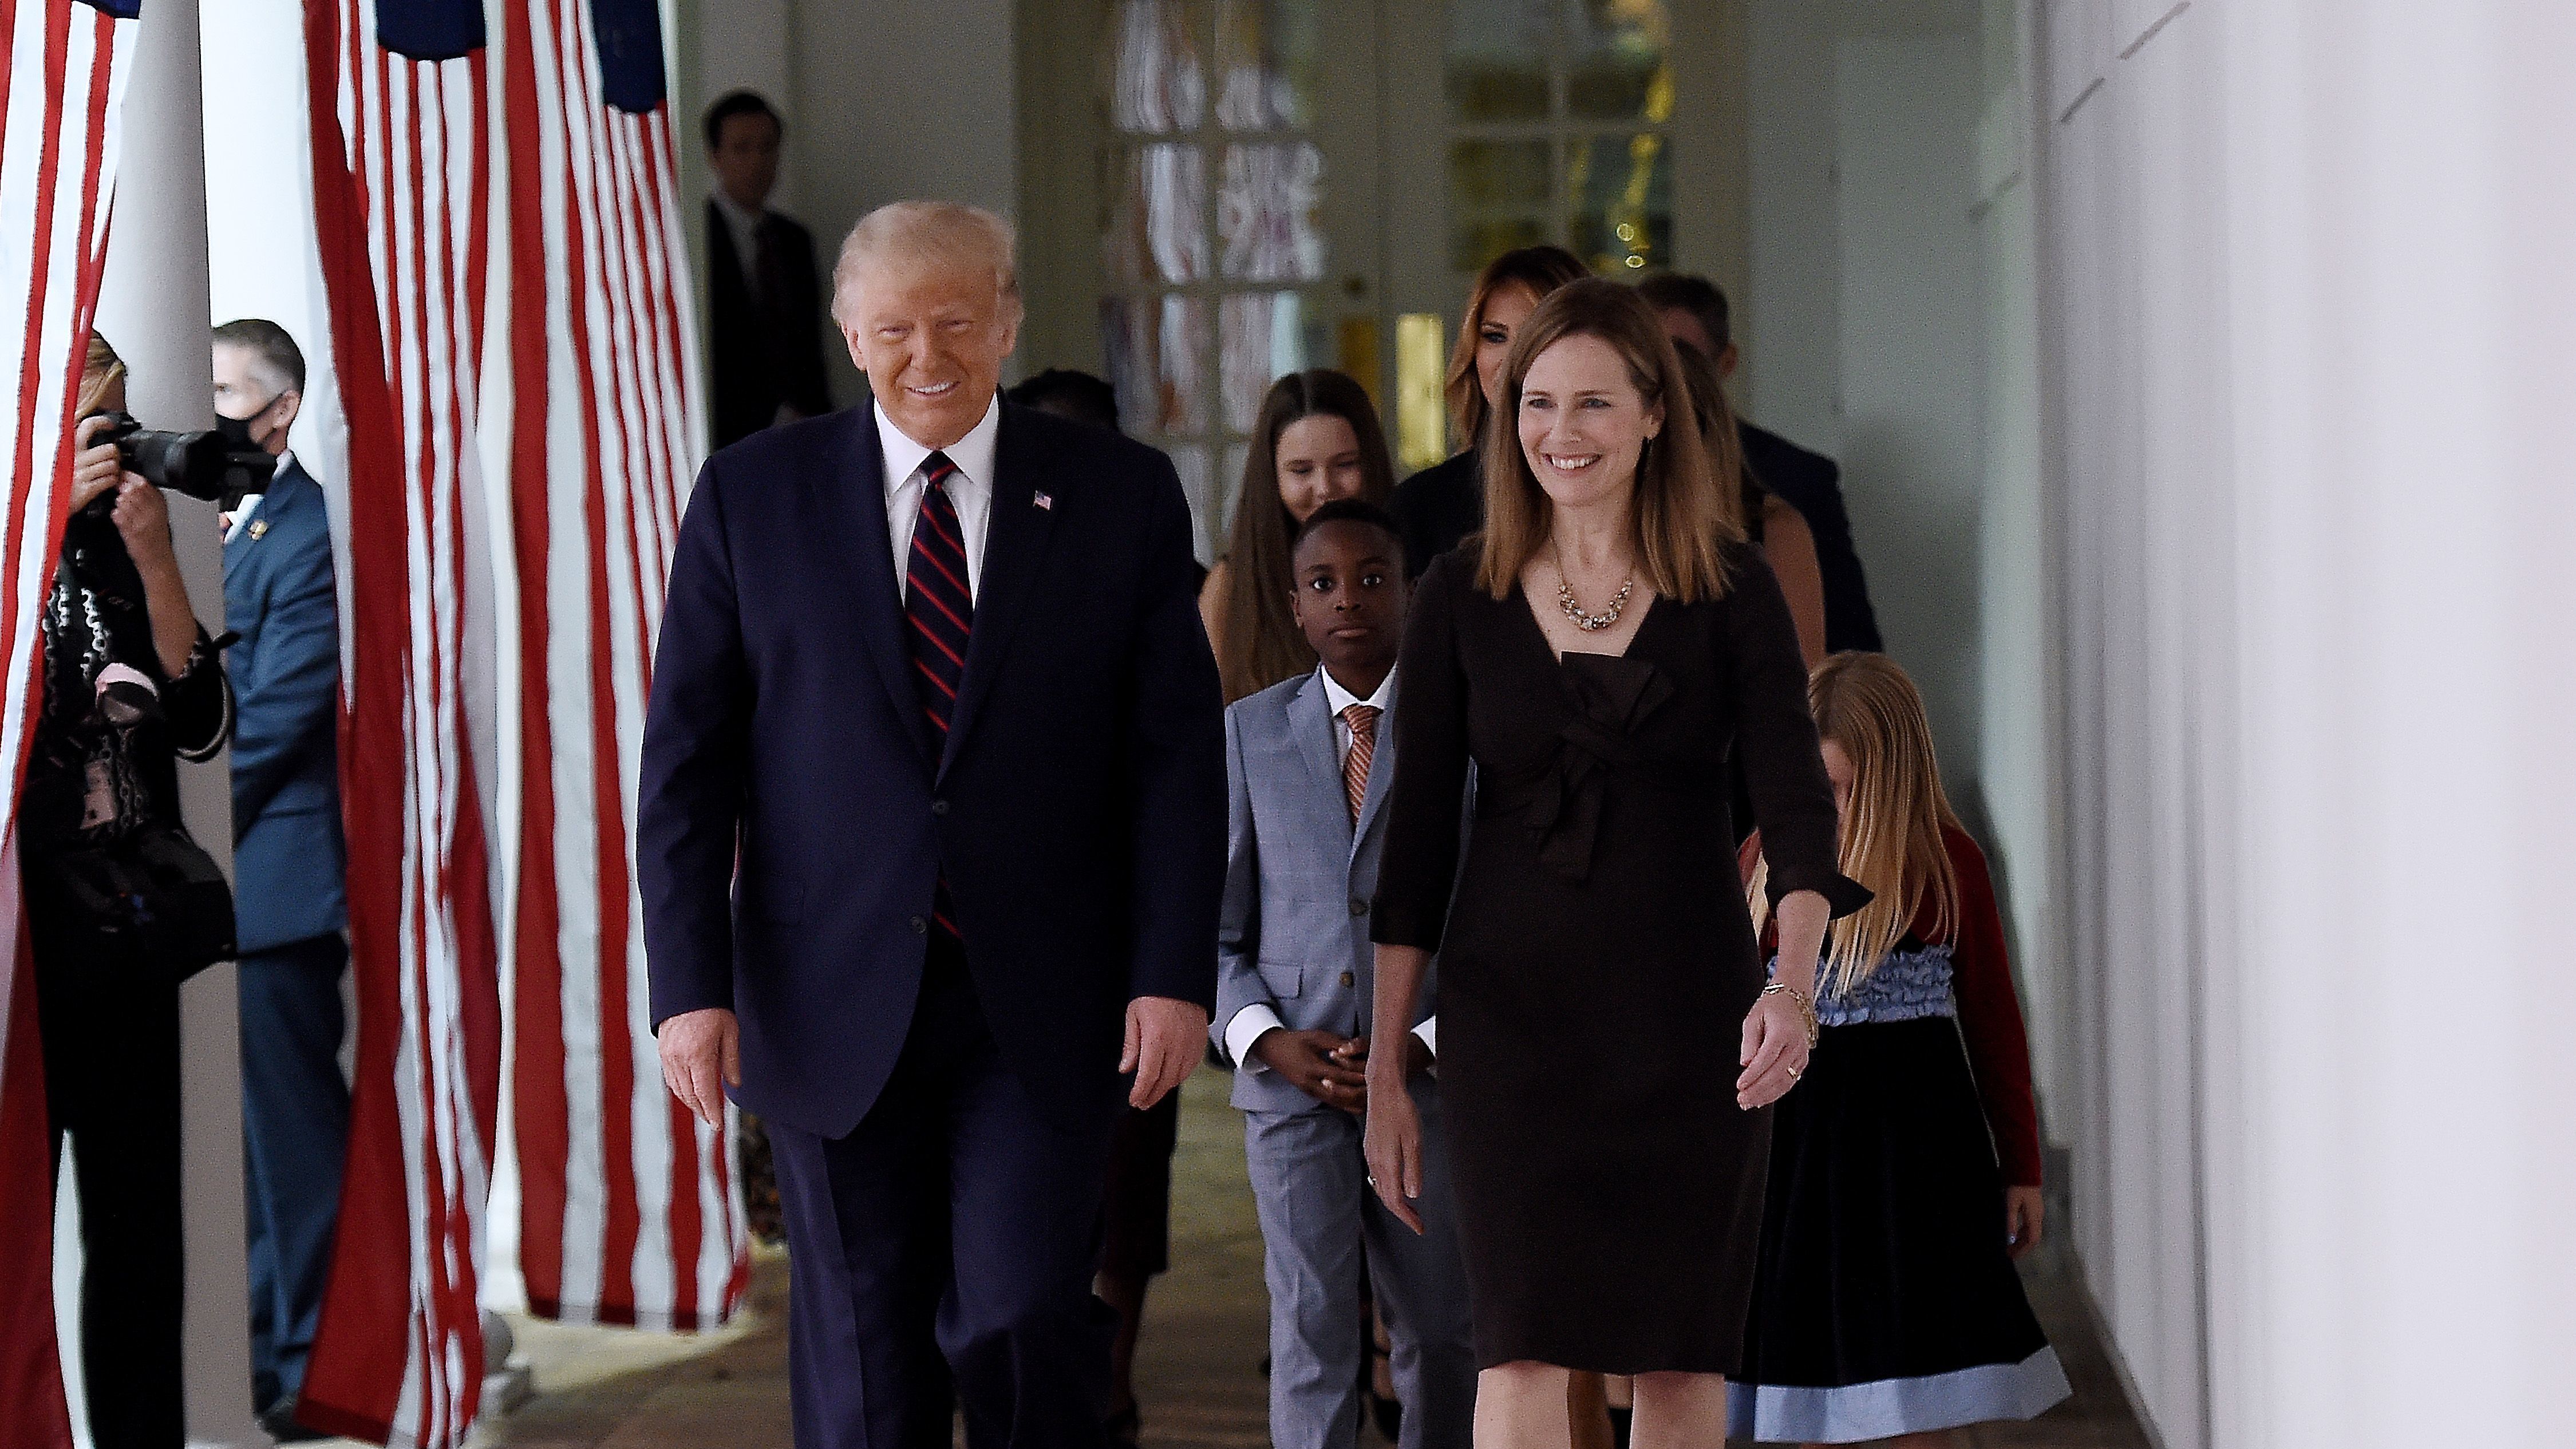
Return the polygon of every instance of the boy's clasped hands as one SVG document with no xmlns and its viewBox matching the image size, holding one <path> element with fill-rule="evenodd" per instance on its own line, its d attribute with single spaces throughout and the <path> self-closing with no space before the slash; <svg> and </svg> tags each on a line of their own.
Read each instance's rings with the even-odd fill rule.
<svg viewBox="0 0 2576 1449">
<path fill-rule="evenodd" d="M 1282 1028 L 1265 1032 L 1250 1049 L 1253 1055 L 1315 1100 L 1359 1116 L 1364 1113 L 1366 1101 L 1366 1069 L 1370 1044 L 1367 1036 L 1345 1038 L 1331 1031 L 1293 1031 Z M 1431 1052 L 1418 1035 L 1405 1034 L 1407 1078 L 1421 1074 L 1430 1067 Z"/>
</svg>

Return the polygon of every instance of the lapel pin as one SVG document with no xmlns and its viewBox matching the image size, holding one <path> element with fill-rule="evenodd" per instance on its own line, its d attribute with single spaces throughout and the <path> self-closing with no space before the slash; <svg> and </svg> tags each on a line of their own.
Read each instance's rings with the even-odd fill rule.
<svg viewBox="0 0 2576 1449">
<path fill-rule="evenodd" d="M 261 539 L 269 529 L 268 521 L 263 519 L 253 519 L 250 524 L 248 531 L 249 537 L 254 541 Z"/>
<path fill-rule="evenodd" d="M 1047 492 L 1037 491 L 1034 495 L 1033 500 L 1034 506 L 1042 510 L 1052 511 L 1052 498 Z"/>
</svg>

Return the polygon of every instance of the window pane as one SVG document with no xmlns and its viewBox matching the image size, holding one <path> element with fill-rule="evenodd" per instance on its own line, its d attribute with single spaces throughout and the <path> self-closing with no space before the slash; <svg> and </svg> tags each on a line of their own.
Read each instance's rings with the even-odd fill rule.
<svg viewBox="0 0 2576 1449">
<path fill-rule="evenodd" d="M 1229 445 L 1225 450 L 1223 468 L 1215 482 L 1221 496 L 1217 524 L 1218 538 L 1230 537 L 1235 513 L 1245 492 L 1244 473 L 1250 454 L 1249 444 L 1239 442 Z"/>
<path fill-rule="evenodd" d="M 1568 111 L 1577 118 L 1663 123 L 1672 115 L 1671 73 L 1668 61 L 1669 20 L 1663 0 L 1576 0 L 1569 8 L 1570 39 Z"/>
<path fill-rule="evenodd" d="M 1185 445 L 1167 448 L 1192 513 L 1197 559 L 1203 566 L 1212 563 L 1217 555 L 1211 541 L 1222 536 L 1221 501 L 1211 480 L 1209 455 L 1205 446 Z"/>
<path fill-rule="evenodd" d="M 1251 433 L 1268 388 L 1278 378 L 1308 366 L 1303 301 L 1297 292 L 1228 295 L 1220 301 L 1220 347 L 1225 426 L 1234 433 Z"/>
<path fill-rule="evenodd" d="M 1400 316 L 1397 324 L 1398 466 L 1406 473 L 1439 463 L 1448 456 L 1445 384 L 1448 331 L 1438 313 L 1416 313 Z"/>
<path fill-rule="evenodd" d="M 1455 141 L 1449 149 L 1449 208 L 1451 228 L 1451 266 L 1459 272 L 1474 272 L 1504 250 L 1552 239 L 1546 219 L 1550 212 L 1550 145 L 1544 140 Z"/>
<path fill-rule="evenodd" d="M 1549 56 L 1552 45 L 1551 11 L 1556 0 L 1449 0 L 1444 85 L 1453 119 L 1480 122 L 1539 119 L 1549 115 Z"/>
<path fill-rule="evenodd" d="M 1204 181 L 1204 153 L 1196 144 L 1183 142 L 1150 144 L 1129 153 L 1123 161 L 1118 198 L 1104 244 L 1110 277 L 1123 283 L 1183 283 L 1204 277 L 1208 268 Z"/>
<path fill-rule="evenodd" d="M 1604 137 L 1569 144 L 1567 185 L 1575 204 L 1571 236 L 1572 249 L 1599 273 L 1619 276 L 1669 264 L 1671 253 L 1670 146 L 1664 137 L 1652 134 Z"/>
<path fill-rule="evenodd" d="M 1115 19 L 1110 83 L 1112 124 L 1121 132 L 1163 134 L 1196 129 L 1204 119 L 1206 83 L 1199 43 L 1207 0 L 1120 0 Z"/>
<path fill-rule="evenodd" d="M 1311 124 L 1314 91 L 1318 80 L 1318 0 L 1220 0 L 1217 23 L 1218 122 L 1233 131 L 1297 128 Z"/>
<path fill-rule="evenodd" d="M 1257 281 L 1315 281 L 1324 276 L 1325 244 L 1319 216 L 1323 165 L 1320 150 L 1308 142 L 1279 145 L 1228 145 L 1225 154 L 1218 223 L 1224 277 Z"/>
<path fill-rule="evenodd" d="M 1122 416 L 1142 436 L 1203 431 L 1207 416 L 1205 380 L 1209 313 L 1204 300 L 1169 295 L 1158 297 L 1104 299 L 1102 306 L 1104 344 Z"/>
</svg>

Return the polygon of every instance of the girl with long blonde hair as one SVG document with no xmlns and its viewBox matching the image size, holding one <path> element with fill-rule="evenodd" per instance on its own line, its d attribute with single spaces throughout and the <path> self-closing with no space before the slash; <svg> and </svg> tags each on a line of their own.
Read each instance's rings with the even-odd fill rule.
<svg viewBox="0 0 2576 1449">
<path fill-rule="evenodd" d="M 2028 1305 L 2012 1263 L 2038 1243 L 2042 1230 L 2041 1163 L 2027 1047 L 1986 862 L 1944 796 L 1922 698 L 1904 671 L 1882 654 L 1837 653 L 1814 672 L 1808 692 L 1838 810 L 1840 871 L 1875 892 L 1870 904 L 1830 925 L 1814 1003 L 1823 1026 L 1801 1089 L 1784 1099 L 1774 1124 L 1767 1197 L 1742 1374 L 1730 1387 L 1731 1434 L 1760 1441 L 1817 1444 L 1883 1440 L 1912 1449 L 1937 1449 L 1961 1425 L 2034 1416 L 2068 1396 L 2067 1379 Z M 1743 848 L 1747 901 L 1758 927 L 1766 926 L 1769 868 L 1758 833 Z"/>
</svg>

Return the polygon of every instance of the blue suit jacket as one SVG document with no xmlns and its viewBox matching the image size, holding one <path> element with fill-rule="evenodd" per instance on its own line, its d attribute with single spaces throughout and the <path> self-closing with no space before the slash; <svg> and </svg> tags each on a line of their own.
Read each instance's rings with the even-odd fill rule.
<svg viewBox="0 0 2576 1449">
<path fill-rule="evenodd" d="M 1226 712 L 1230 799 L 1225 890 L 1219 933 L 1219 994 L 1211 1034 L 1222 1053 L 1233 1016 L 1250 1005 L 1268 1004 L 1290 1031 L 1327 1030 L 1402 1049 L 1398 1036 L 1373 1031 L 1374 954 L 1368 923 L 1385 835 L 1385 802 L 1395 774 L 1395 718 L 1402 691 L 1378 722 L 1375 752 L 1358 821 L 1351 819 L 1327 692 L 1320 678 L 1312 672 L 1241 699 Z M 1249 1111 L 1288 1112 L 1328 1109 L 1276 1073 L 1238 1062 L 1232 1105 Z M 1410 1027 L 1432 1014 L 1437 982 L 1426 973 Z"/>
<path fill-rule="evenodd" d="M 339 931 L 346 926 L 344 839 L 337 765 L 339 643 L 334 562 L 324 493 L 292 460 L 274 476 L 250 522 L 225 542 L 225 627 L 239 636 L 226 652 L 226 666 L 238 703 L 230 760 L 236 840 L 236 911 L 239 948 L 246 953 Z"/>
<path fill-rule="evenodd" d="M 960 697 L 943 751 L 919 705 L 893 564 L 876 418 L 868 405 L 753 435 L 708 460 L 686 510 L 663 613 L 642 752 L 637 839 L 653 1022 L 707 1006 L 732 1008 L 742 1025 L 742 1104 L 793 1127 L 836 1138 L 854 1127 L 878 1095 L 905 1039 L 922 973 L 935 885 L 945 875 L 982 1010 L 998 1046 L 1046 1111 L 1085 1125 L 1111 1100 L 1127 1002 L 1150 994 L 1212 1005 L 1225 812 L 1221 686 L 1195 607 L 1191 518 L 1170 462 L 1142 444 L 1004 403 L 997 444 L 995 493 Z"/>
</svg>

